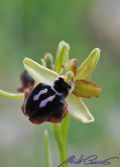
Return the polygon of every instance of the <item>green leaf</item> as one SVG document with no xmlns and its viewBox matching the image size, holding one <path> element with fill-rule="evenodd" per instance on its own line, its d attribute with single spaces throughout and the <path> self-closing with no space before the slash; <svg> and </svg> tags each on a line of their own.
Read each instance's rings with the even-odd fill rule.
<svg viewBox="0 0 120 167">
<path fill-rule="evenodd" d="M 16 93 L 11 93 L 1 90 L 0 91 L 0 97 L 5 98 L 14 99 L 19 100 L 24 99 L 24 94 L 22 93 L 18 93 L 14 94 Z"/>
<path fill-rule="evenodd" d="M 52 163 L 51 154 L 50 144 L 49 135 L 47 130 L 44 131 L 44 135 L 45 149 L 45 159 L 46 167 L 52 167 Z"/>
<path fill-rule="evenodd" d="M 58 77 L 58 74 L 55 72 L 39 64 L 31 59 L 27 58 L 25 58 L 23 62 L 24 66 L 33 79 L 38 83 L 42 82 L 45 83 L 49 84 L 53 84 L 54 80 Z"/>
<path fill-rule="evenodd" d="M 81 65 L 78 69 L 75 77 L 75 80 L 79 80 L 82 79 L 86 80 L 90 80 L 91 77 L 93 72 L 94 72 L 95 69 L 97 64 L 100 57 L 100 49 L 97 48 L 93 50 Z"/>
<path fill-rule="evenodd" d="M 98 97 L 99 96 L 101 91 L 101 87 L 92 82 L 91 82 L 84 80 L 76 80 L 75 83 L 73 94 L 79 97 L 91 98 L 92 97 Z"/>
<path fill-rule="evenodd" d="M 69 51 L 70 47 L 69 46 L 66 42 L 62 41 L 61 41 L 58 47 L 58 48 L 56 56 L 55 66 L 55 70 L 58 74 L 62 73 L 65 65 L 68 61 L 69 59 Z"/>
<path fill-rule="evenodd" d="M 89 111 L 87 107 L 82 100 L 83 99 L 78 98 L 72 94 L 69 96 L 68 96 L 66 100 L 67 100 L 68 105 L 69 109 L 68 111 L 70 112 L 71 116 L 78 120 L 83 122 L 84 123 L 90 123 L 94 121 L 94 117 L 92 115 Z"/>
</svg>

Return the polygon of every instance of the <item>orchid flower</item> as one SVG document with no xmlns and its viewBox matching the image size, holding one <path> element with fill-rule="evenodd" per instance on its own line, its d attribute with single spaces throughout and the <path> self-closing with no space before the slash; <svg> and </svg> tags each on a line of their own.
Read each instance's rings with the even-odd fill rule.
<svg viewBox="0 0 120 167">
<path fill-rule="evenodd" d="M 83 101 L 83 98 L 99 97 L 101 91 L 101 87 L 94 83 L 90 81 L 92 75 L 94 71 L 100 57 L 100 50 L 97 48 L 92 51 L 84 62 L 78 67 L 77 66 L 77 61 L 78 60 L 74 59 L 69 60 L 69 51 L 70 47 L 69 46 L 66 42 L 62 41 L 59 45 L 58 48 L 54 67 L 53 64 L 53 60 L 51 55 L 45 55 L 43 59 L 41 59 L 42 65 L 36 62 L 31 59 L 27 58 L 24 59 L 23 62 L 25 68 L 29 74 L 35 81 L 36 85 L 41 82 L 46 83 L 51 85 L 60 75 L 64 76 L 65 80 L 73 87 L 72 91 L 66 99 L 66 101 L 68 105 L 69 114 L 73 117 L 85 123 L 89 123 L 94 121 L 94 118 Z M 0 90 L 0 97 L 10 98 L 17 99 L 24 99 L 24 94 L 14 94 L 6 92 L 2 90 Z"/>
<path fill-rule="evenodd" d="M 25 58 L 23 61 L 24 66 L 26 70 L 23 74 L 21 80 L 22 84 L 23 84 L 21 88 L 18 88 L 19 92 L 24 92 L 22 93 L 11 93 L 1 90 L 0 91 L 0 97 L 21 100 L 25 101 L 27 94 L 27 96 L 32 94 L 33 87 L 35 87 L 41 83 L 45 83 L 51 85 L 53 85 L 54 81 L 61 76 L 64 78 L 65 82 L 70 85 L 71 89 L 66 99 L 65 100 L 68 107 L 68 111 L 67 114 L 63 120 L 61 124 L 53 124 L 51 125 L 54 136 L 56 141 L 58 145 L 61 162 L 63 162 L 67 157 L 67 134 L 69 119 L 69 115 L 70 115 L 79 121 L 83 122 L 84 123 L 90 123 L 94 121 L 94 118 L 83 101 L 83 98 L 88 98 L 97 97 L 100 95 L 101 91 L 101 87 L 95 83 L 91 81 L 91 77 L 95 69 L 97 64 L 100 57 L 100 49 L 96 48 L 92 50 L 88 57 L 86 58 L 80 66 L 77 66 L 78 60 L 76 59 L 69 59 L 69 52 L 70 48 L 68 44 L 63 41 L 59 44 L 58 48 L 55 61 L 55 65 L 53 62 L 53 58 L 51 54 L 47 53 L 41 60 L 41 64 L 40 64 L 29 58 Z M 46 130 L 44 134 L 45 138 L 45 145 L 47 158 L 46 165 L 48 167 L 52 167 L 51 160 L 51 155 L 49 141 L 49 136 L 47 131 Z M 28 79 L 27 83 L 24 79 L 24 75 L 27 75 L 29 79 Z M 24 91 L 25 87 L 29 89 L 29 93 L 28 94 Z M 67 163 L 66 166 L 67 167 Z"/>
</svg>

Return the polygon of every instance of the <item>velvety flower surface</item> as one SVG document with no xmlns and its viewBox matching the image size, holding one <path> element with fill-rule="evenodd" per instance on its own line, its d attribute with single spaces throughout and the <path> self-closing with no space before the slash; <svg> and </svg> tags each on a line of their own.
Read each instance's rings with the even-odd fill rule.
<svg viewBox="0 0 120 167">
<path fill-rule="evenodd" d="M 68 94 L 71 87 L 71 86 L 66 83 L 62 77 L 59 77 L 54 83 L 52 88 L 50 85 L 43 83 L 39 83 L 30 93 L 30 94 L 26 100 L 23 110 L 23 113 L 28 116 L 29 116 L 29 120 L 33 123 L 40 124 L 46 121 L 48 122 L 57 123 L 61 122 L 62 120 L 66 115 L 68 111 L 67 106 L 67 105 L 64 99 Z"/>
<path fill-rule="evenodd" d="M 83 98 L 88 98 L 97 97 L 99 96 L 101 91 L 101 87 L 95 83 L 94 83 L 90 81 L 91 77 L 99 59 L 100 55 L 100 51 L 98 48 L 94 49 L 83 63 L 79 66 L 77 66 L 77 61 L 79 60 L 73 59 L 69 59 L 69 52 L 70 48 L 68 44 L 63 41 L 59 44 L 56 56 L 55 64 L 53 64 L 53 58 L 50 54 L 46 54 L 41 60 L 41 64 L 38 63 L 29 58 L 25 58 L 23 61 L 24 66 L 26 70 L 35 82 L 34 87 L 35 88 L 30 88 L 28 93 L 18 94 L 11 94 L 7 92 L 0 90 L 0 96 L 9 98 L 19 99 L 23 98 L 24 99 L 24 103 L 22 107 L 23 112 L 25 115 L 24 110 L 24 108 L 27 98 L 30 97 L 33 92 L 40 83 L 44 83 L 48 85 L 52 86 L 56 80 L 60 77 L 62 77 L 67 84 L 70 85 L 71 89 L 69 93 L 64 100 L 65 100 L 64 105 L 65 103 L 64 110 L 66 111 L 61 118 L 57 122 L 51 115 L 51 119 L 47 120 L 54 123 L 59 122 L 64 118 L 66 114 L 70 114 L 73 117 L 85 123 L 89 123 L 94 121 L 94 118 L 83 101 Z M 30 118 L 30 114 L 28 119 L 34 123 L 38 124 L 43 122 L 46 121 L 45 116 L 43 119 L 39 120 Z"/>
</svg>

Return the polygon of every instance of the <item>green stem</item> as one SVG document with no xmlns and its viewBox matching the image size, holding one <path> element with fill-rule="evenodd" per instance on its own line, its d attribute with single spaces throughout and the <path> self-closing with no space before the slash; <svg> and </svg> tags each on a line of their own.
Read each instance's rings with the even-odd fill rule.
<svg viewBox="0 0 120 167">
<path fill-rule="evenodd" d="M 50 144 L 49 139 L 49 135 L 47 130 L 45 130 L 44 133 L 44 137 L 45 141 L 44 139 L 45 143 L 45 153 L 46 157 L 45 161 L 46 163 L 46 167 L 52 167 L 51 153 Z"/>
<path fill-rule="evenodd" d="M 67 116 L 62 124 L 54 125 L 52 125 L 52 128 L 54 136 L 56 140 L 58 146 L 59 152 L 61 163 L 65 161 L 66 160 L 68 156 L 67 147 L 67 136 L 68 130 L 69 116 Z M 68 167 L 67 163 L 66 165 L 63 165 L 63 167 Z"/>
<path fill-rule="evenodd" d="M 60 158 L 61 162 L 61 163 L 65 161 L 67 158 L 68 153 L 67 152 L 67 145 L 64 143 L 60 143 L 62 144 L 58 145 Z M 64 167 L 68 167 L 67 163 L 66 165 L 61 165 Z"/>
<path fill-rule="evenodd" d="M 62 122 L 61 125 L 61 131 L 63 138 L 64 142 L 67 144 L 68 133 L 69 119 L 70 117 L 68 113 Z"/>
</svg>

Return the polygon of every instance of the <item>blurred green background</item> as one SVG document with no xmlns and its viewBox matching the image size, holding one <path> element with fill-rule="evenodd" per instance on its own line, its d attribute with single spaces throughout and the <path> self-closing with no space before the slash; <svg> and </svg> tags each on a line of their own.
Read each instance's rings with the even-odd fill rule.
<svg viewBox="0 0 120 167">
<path fill-rule="evenodd" d="M 118 155 L 120 152 L 120 90 L 119 86 L 120 84 L 120 21 L 120 0 L 62 0 L 58 1 L 52 0 L 20 0 L 22 1 L 14 0 L 1 0 L 0 3 L 0 88 L 14 93 L 20 84 L 19 76 L 23 68 L 22 61 L 24 57 L 29 57 L 39 62 L 41 57 L 47 52 L 49 52 L 55 55 L 58 44 L 62 39 L 69 43 L 71 47 L 70 54 L 71 57 L 77 57 L 81 63 L 93 48 L 97 47 L 101 49 L 101 58 L 93 77 L 93 80 L 102 85 L 102 93 L 100 98 L 85 101 L 95 118 L 95 122 L 91 124 L 82 124 L 73 119 L 70 120 L 69 133 L 69 155 L 74 154 L 79 157 L 83 153 L 88 154 L 86 155 L 97 154 L 102 159 Z M 28 120 L 20 111 L 21 101 L 8 100 L 4 99 L 0 99 L 0 167 L 27 167 L 45 167 L 44 143 L 43 132 L 45 128 L 49 128 L 50 124 L 46 123 L 39 126 L 32 125 Z M 59 159 L 57 146 L 51 134 L 52 156 L 55 167 L 59 164 Z M 118 167 L 120 163 L 118 160 L 113 160 L 111 166 L 112 167 Z"/>
</svg>

